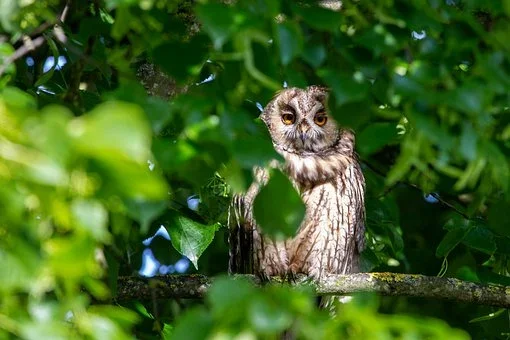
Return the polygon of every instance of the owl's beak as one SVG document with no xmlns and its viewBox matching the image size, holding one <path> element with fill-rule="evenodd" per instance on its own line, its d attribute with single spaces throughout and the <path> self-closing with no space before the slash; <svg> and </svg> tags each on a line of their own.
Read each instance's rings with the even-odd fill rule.
<svg viewBox="0 0 510 340">
<path fill-rule="evenodd" d="M 305 123 L 301 123 L 298 128 L 299 128 L 300 134 L 299 136 L 303 143 L 305 142 L 306 137 L 307 133 L 310 128 L 310 126 L 309 125 Z"/>
<path fill-rule="evenodd" d="M 306 134 L 307 132 L 310 128 L 311 127 L 307 124 L 300 124 L 299 127 L 299 129 L 302 135 Z"/>
</svg>

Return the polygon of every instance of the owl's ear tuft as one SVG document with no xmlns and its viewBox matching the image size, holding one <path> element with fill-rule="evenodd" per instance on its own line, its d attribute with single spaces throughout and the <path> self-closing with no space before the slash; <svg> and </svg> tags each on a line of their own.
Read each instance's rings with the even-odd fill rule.
<svg viewBox="0 0 510 340">
<path fill-rule="evenodd" d="M 317 100 L 321 102 L 325 102 L 327 99 L 329 92 L 329 88 L 323 86 L 313 85 L 308 87 L 307 86 L 307 91 L 311 92 L 314 95 Z"/>
<path fill-rule="evenodd" d="M 268 109 L 269 105 L 262 111 L 262 112 L 259 116 L 260 119 L 268 126 L 269 126 L 270 122 Z"/>
</svg>

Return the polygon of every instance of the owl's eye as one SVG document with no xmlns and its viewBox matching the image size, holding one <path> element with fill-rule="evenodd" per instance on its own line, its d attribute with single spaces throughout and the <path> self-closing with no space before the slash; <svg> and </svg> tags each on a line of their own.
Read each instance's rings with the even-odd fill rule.
<svg viewBox="0 0 510 340">
<path fill-rule="evenodd" d="M 289 125 L 293 124 L 295 121 L 295 115 L 291 113 L 285 113 L 283 114 L 282 115 L 282 120 L 284 124 Z"/>
<path fill-rule="evenodd" d="M 327 116 L 323 114 L 319 114 L 315 116 L 314 119 L 315 124 L 321 127 L 325 125 L 327 121 Z"/>
</svg>

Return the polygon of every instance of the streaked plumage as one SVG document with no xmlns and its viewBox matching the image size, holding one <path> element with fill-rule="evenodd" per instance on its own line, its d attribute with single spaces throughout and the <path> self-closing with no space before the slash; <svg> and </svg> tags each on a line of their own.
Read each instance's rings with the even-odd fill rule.
<svg viewBox="0 0 510 340">
<path fill-rule="evenodd" d="M 275 148 L 285 159 L 285 164 L 272 163 L 271 167 L 279 167 L 287 174 L 300 193 L 306 208 L 305 217 L 295 237 L 282 241 L 275 241 L 263 235 L 257 226 L 252 213 L 253 202 L 260 189 L 268 181 L 268 170 L 260 168 L 254 170 L 255 180 L 245 195 L 234 197 L 232 213 L 235 223 L 231 224 L 230 243 L 231 250 L 230 271 L 240 273 L 253 273 L 262 276 L 297 274 L 302 273 L 319 280 L 328 274 L 354 273 L 359 271 L 359 256 L 364 246 L 364 179 L 354 149 L 354 136 L 352 132 L 339 128 L 327 111 L 327 91 L 322 87 L 312 86 L 305 89 L 290 88 L 282 91 L 268 104 L 261 115 L 268 128 Z"/>
</svg>

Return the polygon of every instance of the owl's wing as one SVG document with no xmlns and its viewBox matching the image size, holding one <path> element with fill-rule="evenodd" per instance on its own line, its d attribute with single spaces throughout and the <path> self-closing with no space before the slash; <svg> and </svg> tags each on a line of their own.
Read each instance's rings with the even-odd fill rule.
<svg viewBox="0 0 510 340">
<path fill-rule="evenodd" d="M 365 237 L 366 225 L 365 195 L 366 187 L 365 179 L 363 174 L 357 154 L 354 154 L 355 164 L 355 176 L 357 183 L 356 187 L 358 192 L 357 193 L 358 199 L 359 201 L 357 205 L 356 216 L 357 222 L 355 228 L 355 233 L 357 250 L 359 255 L 365 249 L 366 241 Z"/>
<path fill-rule="evenodd" d="M 229 232 L 228 236 L 229 250 L 229 274 L 240 273 L 253 273 L 253 235 L 249 221 L 246 220 L 246 206 L 245 195 L 234 195 L 229 211 Z"/>
<path fill-rule="evenodd" d="M 237 273 L 254 274 L 263 278 L 275 275 L 284 275 L 287 271 L 288 261 L 286 247 L 284 241 L 276 241 L 263 235 L 256 222 L 253 216 L 253 205 L 255 198 L 262 187 L 267 183 L 269 175 L 268 169 L 258 168 L 254 168 L 254 181 L 248 190 L 245 195 L 238 195 L 234 196 L 229 215 L 229 253 L 230 257 L 229 262 L 229 273 Z"/>
<path fill-rule="evenodd" d="M 256 167 L 253 172 L 254 176 L 254 181 L 250 186 L 246 193 L 241 195 L 234 195 L 229 212 L 229 273 L 237 273 L 252 274 L 256 273 L 260 270 L 258 262 L 257 255 L 263 245 L 260 242 L 260 233 L 253 216 L 253 203 L 262 186 L 266 184 L 269 176 L 268 171 L 262 168 Z"/>
</svg>

